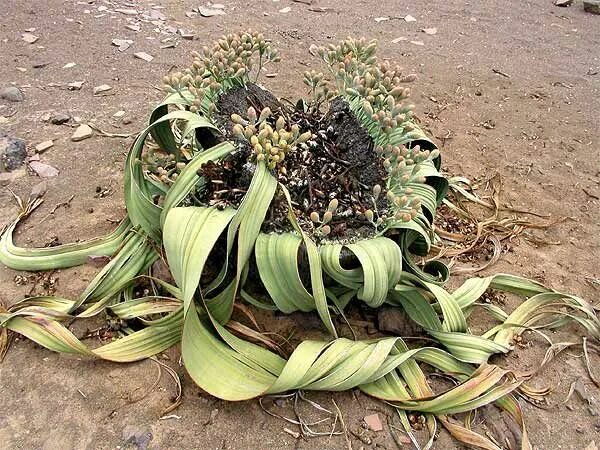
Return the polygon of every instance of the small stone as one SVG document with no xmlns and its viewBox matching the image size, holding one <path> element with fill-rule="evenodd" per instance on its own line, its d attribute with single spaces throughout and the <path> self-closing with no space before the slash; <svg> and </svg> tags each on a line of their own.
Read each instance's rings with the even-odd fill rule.
<svg viewBox="0 0 600 450">
<path fill-rule="evenodd" d="M 141 59 L 147 62 L 150 62 L 155 58 L 149 54 L 145 52 L 136 52 L 138 53 L 134 53 L 134 56 L 139 59 Z"/>
<path fill-rule="evenodd" d="M 94 134 L 92 129 L 89 125 L 85 124 L 80 124 L 77 128 L 71 137 L 71 140 L 75 142 L 81 141 L 90 137 Z"/>
<path fill-rule="evenodd" d="M 37 153 L 41 153 L 49 149 L 54 145 L 52 140 L 47 140 L 40 143 L 35 146 L 35 149 Z"/>
<path fill-rule="evenodd" d="M 68 89 L 71 90 L 80 90 L 84 83 L 83 81 L 78 81 L 74 82 L 71 82 L 67 84 Z"/>
<path fill-rule="evenodd" d="M 561 7 L 567 7 L 571 5 L 573 1 L 574 0 L 555 0 L 554 5 Z"/>
<path fill-rule="evenodd" d="M 23 92 L 18 88 L 14 86 L 8 86 L 0 89 L 0 98 L 12 102 L 21 102 L 25 99 Z"/>
<path fill-rule="evenodd" d="M 27 69 L 23 67 L 16 67 L 16 70 L 23 73 L 27 72 Z"/>
<path fill-rule="evenodd" d="M 411 15 L 406 15 L 404 18 L 405 22 L 409 23 L 412 22 L 416 22 L 414 21 L 418 20 Z"/>
<path fill-rule="evenodd" d="M 122 122 L 125 125 L 131 124 L 132 123 L 132 119 L 128 117 L 123 117 Z"/>
<path fill-rule="evenodd" d="M 67 114 L 63 113 L 57 113 L 53 115 L 52 115 L 50 119 L 49 119 L 52 124 L 56 125 L 60 125 L 68 122 L 71 118 L 71 116 Z"/>
<path fill-rule="evenodd" d="M 411 41 L 409 42 L 415 45 L 422 46 L 424 45 L 424 42 L 422 41 Z"/>
<path fill-rule="evenodd" d="M 20 139 L 7 136 L 0 136 L 0 165 L 3 170 L 12 171 L 20 167 L 27 156 L 25 140 Z"/>
<path fill-rule="evenodd" d="M 426 28 L 422 29 L 422 32 L 429 35 L 433 35 L 437 34 L 437 28 L 433 27 L 434 28 Z"/>
<path fill-rule="evenodd" d="M 125 26 L 128 29 L 132 31 L 139 32 L 141 28 L 139 24 L 129 24 Z"/>
<path fill-rule="evenodd" d="M 112 39 L 112 44 L 118 47 L 119 51 L 123 52 L 129 48 L 133 42 L 132 40 L 122 39 Z"/>
<path fill-rule="evenodd" d="M 42 181 L 34 186 L 31 191 L 29 196 L 31 200 L 32 199 L 40 198 L 44 196 L 47 190 L 47 183 L 46 181 Z"/>
<path fill-rule="evenodd" d="M 289 13 L 291 11 L 291 7 L 288 6 L 288 7 L 283 8 L 278 11 L 281 13 Z"/>
<path fill-rule="evenodd" d="M 205 6 L 199 6 L 198 11 L 202 17 L 211 17 L 221 15 L 225 15 L 225 13 L 222 9 L 203 7 Z"/>
<path fill-rule="evenodd" d="M 407 38 L 405 37 L 400 37 L 393 39 L 391 42 L 395 44 L 400 42 L 403 41 L 407 41 Z"/>
<path fill-rule="evenodd" d="M 63 69 L 67 69 L 72 68 L 76 66 L 76 63 L 72 62 L 68 63 L 63 66 Z"/>
<path fill-rule="evenodd" d="M 22 169 L 18 169 L 11 172 L 0 172 L 0 186 L 6 186 L 10 185 L 13 181 L 26 175 L 25 170 L 21 168 Z"/>
<path fill-rule="evenodd" d="M 138 13 L 138 11 L 134 9 L 130 9 L 119 8 L 114 10 L 114 11 L 125 15 L 137 15 Z"/>
<path fill-rule="evenodd" d="M 30 168 L 41 178 L 47 178 L 54 177 L 59 175 L 59 171 L 54 167 L 39 161 L 30 161 L 29 164 Z"/>
<path fill-rule="evenodd" d="M 397 307 L 383 306 L 377 309 L 377 324 L 379 331 L 393 335 L 402 337 L 417 336 L 424 334 L 422 328 L 409 318 L 405 311 Z"/>
<path fill-rule="evenodd" d="M 94 87 L 93 92 L 94 95 L 97 95 L 111 90 L 112 88 L 113 87 L 107 84 L 102 84 L 104 85 L 101 85 Z"/>
<path fill-rule="evenodd" d="M 179 29 L 178 31 L 180 35 L 183 39 L 189 40 L 193 40 L 195 36 L 194 33 L 188 32 L 182 29 Z"/>
<path fill-rule="evenodd" d="M 364 421 L 371 430 L 376 432 L 381 431 L 383 430 L 383 426 L 378 413 L 370 415 L 364 417 Z"/>
<path fill-rule="evenodd" d="M 22 39 L 29 44 L 32 44 L 38 41 L 39 37 L 30 33 L 23 33 L 22 35 Z"/>
<path fill-rule="evenodd" d="M 595 442 L 596 441 L 591 441 L 585 448 L 584 450 L 598 450 L 598 448 Z"/>
<path fill-rule="evenodd" d="M 97 9 L 100 13 L 101 12 L 107 11 L 108 8 L 106 6 L 102 5 L 97 8 Z"/>
<path fill-rule="evenodd" d="M 125 115 L 125 111 L 121 110 L 116 112 L 113 115 L 113 117 L 120 118 L 124 116 Z"/>
<path fill-rule="evenodd" d="M 133 426 L 126 426 L 122 432 L 122 438 L 125 444 L 133 444 L 139 450 L 147 450 L 150 442 L 153 438 L 152 433 L 148 430 Z"/>
<path fill-rule="evenodd" d="M 388 21 L 389 19 L 389 17 L 376 17 L 374 20 L 378 23 L 382 22 L 383 21 Z"/>
<path fill-rule="evenodd" d="M 589 13 L 596 14 L 600 14 L 600 0 L 584 0 L 583 3 L 584 7 L 584 11 Z"/>
</svg>

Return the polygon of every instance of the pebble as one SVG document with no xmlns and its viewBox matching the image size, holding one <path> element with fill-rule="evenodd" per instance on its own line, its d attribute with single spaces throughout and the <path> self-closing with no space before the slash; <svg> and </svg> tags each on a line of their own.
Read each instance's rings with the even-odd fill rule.
<svg viewBox="0 0 600 450">
<path fill-rule="evenodd" d="M 377 327 L 379 331 L 402 337 L 411 336 L 416 336 L 421 335 L 423 331 L 420 326 L 410 319 L 406 313 L 401 308 L 395 307 L 384 306 L 377 309 Z"/>
<path fill-rule="evenodd" d="M 138 11 L 134 9 L 130 9 L 119 8 L 114 10 L 114 11 L 125 15 L 137 15 L 138 13 Z"/>
<path fill-rule="evenodd" d="M 85 124 L 80 124 L 77 128 L 71 137 L 71 140 L 75 142 L 81 141 L 90 137 L 94 134 L 92 129 L 89 125 Z"/>
<path fill-rule="evenodd" d="M 124 117 L 122 120 L 122 123 L 126 125 L 130 124 L 132 123 L 132 119 L 128 117 Z"/>
<path fill-rule="evenodd" d="M 112 39 L 112 44 L 118 47 L 119 51 L 122 52 L 126 50 L 130 47 L 133 42 L 132 40 L 122 39 Z"/>
<path fill-rule="evenodd" d="M 37 153 L 41 153 L 51 148 L 54 144 L 52 140 L 47 140 L 40 143 L 35 146 L 35 149 Z"/>
<path fill-rule="evenodd" d="M 585 0 L 583 1 L 584 11 L 586 12 L 594 14 L 600 14 L 600 0 Z"/>
<path fill-rule="evenodd" d="M 76 66 L 76 63 L 72 62 L 68 63 L 63 66 L 63 69 L 67 69 L 72 68 Z"/>
<path fill-rule="evenodd" d="M 12 171 L 20 167 L 27 156 L 25 140 L 8 136 L 0 136 L 0 164 L 3 170 Z"/>
<path fill-rule="evenodd" d="M 142 428 L 129 425 L 124 428 L 122 432 L 122 438 L 126 444 L 133 444 L 139 450 L 146 450 L 148 447 L 150 442 L 153 438 L 152 433 L 147 429 Z"/>
<path fill-rule="evenodd" d="M 68 86 L 69 90 L 80 90 L 84 83 L 83 81 L 75 81 L 77 82 L 72 82 L 68 83 L 67 88 Z"/>
<path fill-rule="evenodd" d="M 22 39 L 29 44 L 32 44 L 38 41 L 39 39 L 39 37 L 30 33 L 23 33 L 22 35 Z"/>
<path fill-rule="evenodd" d="M 39 161 L 30 161 L 29 164 L 30 168 L 41 178 L 47 178 L 54 177 L 59 175 L 59 171 L 54 167 Z"/>
<path fill-rule="evenodd" d="M 112 86 L 111 86 L 107 84 L 102 84 L 104 85 L 100 85 L 93 88 L 93 94 L 95 95 L 109 91 L 112 89 Z"/>
<path fill-rule="evenodd" d="M 63 124 L 67 122 L 71 119 L 71 116 L 67 114 L 63 113 L 57 113 L 50 117 L 50 122 L 55 125 L 59 125 Z"/>
<path fill-rule="evenodd" d="M 121 110 L 116 112 L 113 115 L 113 117 L 119 118 L 124 116 L 125 115 L 125 111 Z"/>
<path fill-rule="evenodd" d="M 289 13 L 291 11 L 291 7 L 286 7 L 281 9 L 278 11 L 281 13 Z"/>
<path fill-rule="evenodd" d="M 8 86 L 0 89 L 0 98 L 12 102 L 20 102 L 24 100 L 24 95 L 22 91 L 18 88 L 14 86 Z"/>
<path fill-rule="evenodd" d="M 555 0 L 554 5 L 561 7 L 565 7 L 570 6 L 573 2 L 573 0 Z"/>
<path fill-rule="evenodd" d="M 27 150 L 25 147 L 25 141 L 22 139 L 16 138 L 9 136 L 0 136 L 0 169 L 10 171 L 20 168 L 27 157 Z"/>
<path fill-rule="evenodd" d="M 138 53 L 134 53 L 134 56 L 139 59 L 141 59 L 147 62 L 149 62 L 153 60 L 155 58 L 149 54 L 145 52 L 136 52 Z"/>
<path fill-rule="evenodd" d="M 202 6 L 198 8 L 198 11 L 202 17 L 211 17 L 219 15 L 225 15 L 225 13 L 222 9 L 212 8 Z"/>
<path fill-rule="evenodd" d="M 404 18 L 405 22 L 410 23 L 410 22 L 414 22 L 416 21 L 416 17 L 415 19 L 414 17 L 410 15 L 406 15 Z"/>
</svg>

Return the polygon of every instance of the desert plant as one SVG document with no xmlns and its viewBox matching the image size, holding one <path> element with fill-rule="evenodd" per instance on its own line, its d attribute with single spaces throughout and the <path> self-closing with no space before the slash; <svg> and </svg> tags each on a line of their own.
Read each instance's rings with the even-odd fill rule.
<svg viewBox="0 0 600 450">
<path fill-rule="evenodd" d="M 51 350 L 123 362 L 152 357 L 180 341 L 183 361 L 190 376 L 202 389 L 224 400 L 240 400 L 292 390 L 344 390 L 356 387 L 395 406 L 406 431 L 412 436 L 406 410 L 423 413 L 433 440 L 437 417 L 458 440 L 485 448 L 498 449 L 498 445 L 458 424 L 449 417 L 494 402 L 525 427 L 515 392 L 523 390 L 525 377 L 488 363 L 490 356 L 509 352 L 515 340 L 524 330 L 576 321 L 594 338 L 600 338 L 600 324 L 592 306 L 576 296 L 559 293 L 531 280 L 505 274 L 470 279 L 452 293 L 443 288 L 450 272 L 439 260 L 420 267 L 413 255 L 426 255 L 437 238 L 432 221 L 449 185 L 440 171 L 440 153 L 415 122 L 401 70 L 377 63 L 375 42 L 349 39 L 327 48 L 312 49 L 326 62 L 330 78 L 312 72 L 304 76 L 313 96 L 308 104 L 301 104 L 294 110 L 252 106 L 223 118 L 219 101 L 232 91 L 251 89 L 250 72 L 279 57 L 262 35 L 250 32 L 228 35 L 196 55 L 191 68 L 164 78 L 168 97 L 153 111 L 149 126 L 136 137 L 125 163 L 125 199 L 128 216 L 113 234 L 93 241 L 43 249 L 25 249 L 15 246 L 11 237 L 17 224 L 41 203 L 39 197 L 21 201 L 21 216 L 5 230 L 0 241 L 0 262 L 18 270 L 44 270 L 81 264 L 92 254 L 113 257 L 77 299 L 33 296 L 0 312 L 0 324 L 6 345 L 6 329 L 23 335 Z M 287 358 L 239 336 L 227 327 L 239 297 L 257 307 L 283 312 L 316 310 L 332 339 L 302 342 Z M 370 340 L 339 338 L 332 316 L 341 315 L 354 298 L 375 309 L 385 304 L 401 308 L 440 345 L 408 348 L 401 336 Z M 372 144 L 351 163 L 336 155 L 315 161 L 317 152 L 327 155 L 328 139 L 311 125 L 325 119 L 327 102 L 337 102 L 348 109 Z M 122 337 L 96 348 L 87 347 L 63 324 L 68 321 L 104 313 L 120 322 Z M 512 313 L 477 301 L 490 288 L 518 294 L 527 299 Z M 419 364 L 427 363 L 457 381 L 456 387 L 436 395 Z M 466 318 L 476 307 L 486 309 L 499 323 L 479 336 L 470 332 Z M 166 260 L 175 282 L 154 277 L 151 268 L 158 259 Z M 372 178 L 347 177 L 355 164 L 372 169 Z M 329 192 L 311 188 L 311 180 L 333 189 Z M 253 292 L 258 284 L 268 295 Z M 140 328 L 136 331 L 127 325 L 132 321 Z M 324 171 L 314 178 L 315 166 Z M 529 445 L 524 432 L 523 449 Z"/>
</svg>

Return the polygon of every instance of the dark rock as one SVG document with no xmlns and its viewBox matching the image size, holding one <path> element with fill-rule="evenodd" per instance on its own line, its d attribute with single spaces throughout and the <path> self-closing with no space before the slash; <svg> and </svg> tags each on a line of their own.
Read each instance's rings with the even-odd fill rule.
<svg viewBox="0 0 600 450">
<path fill-rule="evenodd" d="M 67 114 L 63 113 L 56 113 L 58 114 L 54 114 L 50 119 L 50 122 L 55 125 L 60 125 L 68 122 L 71 118 L 71 116 Z"/>
<path fill-rule="evenodd" d="M 595 14 L 600 14 L 600 0 L 584 0 L 583 3 L 584 7 L 584 11 L 587 12 Z"/>
<path fill-rule="evenodd" d="M 378 309 L 377 314 L 378 329 L 383 332 L 402 337 L 415 336 L 419 336 L 424 334 L 424 330 L 420 326 L 410 319 L 404 310 L 398 307 L 389 307 L 385 306 Z"/>
<path fill-rule="evenodd" d="M 122 432 L 122 437 L 126 445 L 127 444 L 131 444 L 135 445 L 138 450 L 147 450 L 150 442 L 153 438 L 152 434 L 149 430 L 140 428 L 133 426 L 126 426 Z"/>
<path fill-rule="evenodd" d="M 8 136 L 0 136 L 0 167 L 2 170 L 11 171 L 20 167 L 23 163 L 27 155 L 25 142 L 21 139 L 15 138 Z"/>
<path fill-rule="evenodd" d="M 8 86 L 0 89 L 0 98 L 12 102 L 21 102 L 25 99 L 23 92 L 18 88 L 14 86 Z"/>
</svg>

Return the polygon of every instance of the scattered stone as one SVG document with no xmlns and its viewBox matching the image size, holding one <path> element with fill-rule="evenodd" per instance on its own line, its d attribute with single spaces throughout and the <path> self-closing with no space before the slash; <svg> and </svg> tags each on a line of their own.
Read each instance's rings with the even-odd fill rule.
<svg viewBox="0 0 600 450">
<path fill-rule="evenodd" d="M 24 169 L 18 169 L 11 172 L 0 172 L 0 186 L 5 186 L 10 185 L 13 181 L 26 175 L 26 173 Z"/>
<path fill-rule="evenodd" d="M 417 19 L 415 18 L 411 15 L 406 15 L 404 18 L 405 22 L 409 23 L 412 22 L 416 22 Z"/>
<path fill-rule="evenodd" d="M 94 95 L 97 95 L 111 90 L 112 88 L 113 87 L 107 84 L 102 84 L 104 85 L 101 85 L 94 87 L 93 92 Z"/>
<path fill-rule="evenodd" d="M 128 117 L 123 117 L 122 122 L 124 125 L 128 125 L 132 123 L 132 119 Z"/>
<path fill-rule="evenodd" d="M 0 98 L 12 102 L 22 102 L 24 99 L 24 95 L 22 91 L 18 88 L 14 86 L 8 86 L 0 89 Z"/>
<path fill-rule="evenodd" d="M 136 52 L 138 53 L 134 53 L 134 56 L 139 59 L 141 59 L 147 62 L 150 62 L 155 58 L 149 54 L 145 52 Z"/>
<path fill-rule="evenodd" d="M 283 8 L 278 11 L 281 13 L 289 13 L 291 11 L 291 7 L 288 6 L 288 7 Z"/>
<path fill-rule="evenodd" d="M 80 124 L 77 128 L 71 137 L 71 140 L 75 142 L 81 141 L 90 137 L 93 135 L 93 130 L 89 125 L 85 124 Z"/>
<path fill-rule="evenodd" d="M 132 31 L 139 32 L 141 28 L 139 24 L 129 24 L 125 26 L 128 29 Z"/>
<path fill-rule="evenodd" d="M 125 111 L 123 110 L 122 110 L 115 112 L 113 115 L 113 117 L 120 118 L 124 116 L 125 115 Z"/>
<path fill-rule="evenodd" d="M 136 446 L 137 450 L 147 450 L 150 442 L 152 441 L 153 437 L 152 433 L 148 429 L 143 429 L 133 426 L 126 426 L 122 432 L 122 438 L 126 444 L 132 444 Z"/>
<path fill-rule="evenodd" d="M 197 13 L 193 11 L 189 11 L 185 12 L 186 17 L 191 18 L 195 18 L 197 15 Z"/>
<path fill-rule="evenodd" d="M 405 37 L 400 37 L 393 39 L 391 42 L 395 44 L 400 42 L 403 41 L 407 41 L 407 38 Z"/>
<path fill-rule="evenodd" d="M 123 52 L 129 48 L 133 42 L 132 40 L 122 39 L 112 39 L 112 44 L 118 47 L 119 51 Z"/>
<path fill-rule="evenodd" d="M 20 167 L 27 156 L 25 140 L 20 139 L 7 136 L 0 136 L 0 165 L 3 170 L 12 171 Z"/>
<path fill-rule="evenodd" d="M 595 442 L 596 441 L 591 441 L 585 448 L 584 450 L 598 450 L 598 448 Z"/>
<path fill-rule="evenodd" d="M 37 153 L 41 153 L 49 149 L 54 145 L 52 140 L 47 140 L 40 143 L 35 146 L 35 149 Z"/>
<path fill-rule="evenodd" d="M 139 14 L 138 13 L 138 11 L 134 9 L 130 9 L 119 8 L 114 10 L 114 11 L 125 15 L 131 15 L 131 16 Z"/>
<path fill-rule="evenodd" d="M 63 69 L 67 69 L 72 68 L 76 66 L 76 63 L 72 62 L 68 63 L 63 66 Z"/>
<path fill-rule="evenodd" d="M 111 258 L 107 256 L 99 255 L 89 255 L 87 258 L 87 263 L 92 266 L 97 268 L 101 268 L 108 264 L 109 263 Z"/>
<path fill-rule="evenodd" d="M 376 413 L 371 415 L 364 417 L 364 421 L 371 430 L 376 432 L 381 431 L 383 430 L 383 426 L 379 416 L 380 415 Z"/>
<path fill-rule="evenodd" d="M 433 35 L 437 34 L 437 28 L 433 27 L 434 28 L 423 28 L 421 31 L 429 35 Z"/>
<path fill-rule="evenodd" d="M 29 197 L 32 199 L 40 198 L 44 196 L 47 191 L 47 183 L 46 181 L 42 181 L 34 186 L 32 189 Z"/>
<path fill-rule="evenodd" d="M 97 9 L 99 12 L 103 12 L 108 10 L 108 8 L 106 6 L 102 5 L 97 8 Z"/>
<path fill-rule="evenodd" d="M 78 81 L 69 83 L 68 84 L 67 86 L 69 90 L 80 90 L 84 83 L 83 81 Z"/>
<path fill-rule="evenodd" d="M 59 170 L 54 167 L 39 161 L 30 161 L 29 164 L 30 168 L 41 178 L 47 178 L 54 177 L 59 175 Z"/>
<path fill-rule="evenodd" d="M 151 270 L 152 276 L 156 277 L 169 283 L 174 283 L 174 279 L 167 264 L 163 261 L 165 260 L 159 258 L 156 262 L 153 263 Z"/>
<path fill-rule="evenodd" d="M 584 11 L 589 13 L 596 14 L 600 14 L 600 0 L 584 0 L 583 3 L 584 7 Z"/>
<path fill-rule="evenodd" d="M 32 44 L 38 41 L 39 37 L 30 33 L 23 33 L 22 36 L 22 40 L 23 40 L 29 44 Z"/>
<path fill-rule="evenodd" d="M 420 326 L 410 319 L 404 310 L 400 308 L 383 306 L 377 310 L 377 327 L 379 331 L 393 335 L 403 337 L 418 336 L 423 334 L 423 330 Z"/>
<path fill-rule="evenodd" d="M 222 9 L 203 7 L 205 6 L 199 6 L 198 11 L 202 17 L 211 17 L 221 15 L 225 15 L 225 13 Z"/>
<path fill-rule="evenodd" d="M 388 21 L 389 19 L 389 17 L 376 17 L 374 20 L 378 23 L 384 21 Z"/>
<path fill-rule="evenodd" d="M 422 46 L 424 45 L 424 42 L 422 41 L 411 41 L 409 42 L 415 45 Z"/>
<path fill-rule="evenodd" d="M 28 28 L 24 30 L 25 32 L 32 33 L 36 31 L 36 28 L 34 27 L 30 27 L 32 28 Z"/>
<path fill-rule="evenodd" d="M 183 39 L 189 40 L 193 40 L 195 36 L 195 34 L 191 32 L 188 32 L 182 29 L 179 29 L 178 31 L 180 35 Z"/>
<path fill-rule="evenodd" d="M 71 116 L 67 114 L 63 113 L 56 113 L 50 117 L 50 123 L 54 124 L 55 125 L 60 125 L 68 122 L 71 118 Z"/>
<path fill-rule="evenodd" d="M 573 1 L 574 0 L 555 0 L 554 5 L 561 7 L 567 7 L 571 5 Z"/>
<path fill-rule="evenodd" d="M 27 72 L 27 69 L 23 67 L 16 67 L 16 70 L 22 72 L 22 73 Z"/>
</svg>

